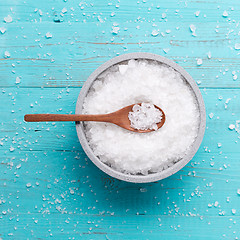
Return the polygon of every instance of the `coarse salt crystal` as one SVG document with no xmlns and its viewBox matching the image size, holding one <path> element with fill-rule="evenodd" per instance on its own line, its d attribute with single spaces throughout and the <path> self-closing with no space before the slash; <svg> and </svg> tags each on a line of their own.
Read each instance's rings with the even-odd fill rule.
<svg viewBox="0 0 240 240">
<path fill-rule="evenodd" d="M 50 38 L 52 38 L 52 34 L 49 32 L 47 32 L 45 36 L 47 39 Z"/>
<path fill-rule="evenodd" d="M 235 43 L 235 46 L 234 46 L 236 50 L 240 50 L 240 43 Z"/>
<path fill-rule="evenodd" d="M 191 24 L 189 28 L 190 28 L 190 32 L 191 31 L 193 36 L 196 36 L 196 26 L 192 24 Z"/>
<path fill-rule="evenodd" d="M 16 167 L 16 169 L 20 169 L 21 168 L 21 164 L 18 164 Z"/>
<path fill-rule="evenodd" d="M 10 58 L 11 55 L 10 54 L 8 51 L 5 51 L 4 56 L 4 58 Z"/>
<path fill-rule="evenodd" d="M 198 58 L 197 60 L 197 64 L 198 66 L 202 65 L 203 62 L 201 58 Z"/>
<path fill-rule="evenodd" d="M 62 10 L 62 12 L 64 15 L 67 11 L 68 10 L 64 7 Z"/>
<path fill-rule="evenodd" d="M 200 13 L 199 9 L 198 11 L 195 12 L 195 16 L 198 17 Z"/>
<path fill-rule="evenodd" d="M 143 103 L 140 105 L 134 105 L 132 109 L 132 112 L 129 112 L 128 117 L 131 123 L 131 127 L 138 130 L 158 130 L 157 123 L 161 122 L 162 116 L 162 112 L 158 109 L 152 104 L 148 103 Z"/>
<path fill-rule="evenodd" d="M 2 27 L 0 27 L 0 31 L 3 35 L 6 31 L 6 28 Z"/>
<path fill-rule="evenodd" d="M 112 34 L 113 34 L 117 35 L 120 29 L 120 27 L 114 26 L 112 28 Z"/>
<path fill-rule="evenodd" d="M 127 72 L 128 66 L 129 65 L 119 65 L 119 71 L 122 75 L 125 74 L 126 70 Z"/>
<path fill-rule="evenodd" d="M 210 119 L 212 119 L 214 115 L 214 113 L 210 113 L 209 116 Z"/>
<path fill-rule="evenodd" d="M 21 80 L 20 81 L 20 77 L 16 77 L 16 82 L 14 83 L 19 84 Z"/>
<path fill-rule="evenodd" d="M 103 23 L 105 21 L 100 17 L 102 16 L 97 16 L 97 18 L 99 21 L 99 22 Z"/>
<path fill-rule="evenodd" d="M 228 128 L 231 130 L 232 130 L 236 127 L 235 126 L 234 124 L 230 124 Z"/>
<path fill-rule="evenodd" d="M 12 152 L 16 149 L 15 148 L 11 146 L 9 149 L 10 152 Z"/>
<path fill-rule="evenodd" d="M 165 48 L 163 49 L 164 53 L 168 54 L 166 53 L 168 53 L 170 49 L 169 48 Z"/>
<path fill-rule="evenodd" d="M 12 22 L 12 18 L 9 14 L 7 17 L 4 17 L 4 21 L 7 23 L 11 23 Z"/>
<path fill-rule="evenodd" d="M 222 15 L 222 16 L 226 18 L 227 16 L 228 18 L 228 12 L 225 10 Z"/>
<path fill-rule="evenodd" d="M 153 30 L 151 35 L 155 37 L 159 35 L 159 31 L 157 30 Z"/>
</svg>

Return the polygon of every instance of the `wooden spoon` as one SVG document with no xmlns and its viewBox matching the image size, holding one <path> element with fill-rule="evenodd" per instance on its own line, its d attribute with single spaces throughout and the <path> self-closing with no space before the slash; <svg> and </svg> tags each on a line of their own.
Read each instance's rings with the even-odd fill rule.
<svg viewBox="0 0 240 240">
<path fill-rule="evenodd" d="M 107 122 L 115 124 L 121 127 L 131 131 L 142 133 L 154 131 L 149 129 L 145 130 L 138 130 L 131 127 L 131 125 L 130 121 L 128 117 L 129 112 L 133 110 L 132 109 L 135 104 L 134 104 L 123 108 L 115 112 L 107 114 L 97 115 L 83 115 L 77 114 L 73 115 L 67 114 L 28 114 L 24 116 L 24 120 L 28 122 L 48 122 L 53 121 L 51 122 L 62 121 L 90 121 L 103 122 Z M 165 115 L 162 109 L 155 105 L 154 106 L 162 112 L 162 118 L 161 122 L 157 123 L 158 129 L 162 127 L 165 122 Z"/>
</svg>

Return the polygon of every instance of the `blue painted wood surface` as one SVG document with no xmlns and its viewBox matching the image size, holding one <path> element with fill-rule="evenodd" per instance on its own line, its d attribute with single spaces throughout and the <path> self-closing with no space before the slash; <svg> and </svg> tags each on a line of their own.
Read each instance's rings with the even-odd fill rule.
<svg viewBox="0 0 240 240">
<path fill-rule="evenodd" d="M 235 130 L 229 130 L 229 125 L 240 119 L 240 94 L 239 55 L 240 31 L 239 20 L 240 2 L 224 0 L 190 1 L 171 0 L 167 1 L 133 0 L 109 1 L 91 0 L 87 1 L 59 0 L 24 1 L 2 0 L 0 4 L 0 104 L 1 108 L 0 125 L 0 239 L 171 239 L 240 239 L 240 233 L 240 169 L 240 134 Z M 116 55 L 135 51 L 150 52 L 166 56 L 180 64 L 192 75 L 199 85 L 206 105 L 207 115 L 207 128 L 203 142 L 198 152 L 191 162 L 178 173 L 164 180 L 150 184 L 134 184 L 122 182 L 107 176 L 95 167 L 85 155 L 77 139 L 74 123 L 23 123 L 23 115 L 27 113 L 69 113 L 74 112 L 77 96 L 85 80 L 98 66 Z M 196 27 L 195 37 L 190 30 L 191 23 Z M 10 15 L 13 22 L 7 23 L 3 19 Z M 116 34 L 112 32 L 114 26 L 120 27 Z M 197 58 L 203 59 L 202 65 L 197 65 Z M 48 31 L 52 37 L 46 38 Z"/>
</svg>

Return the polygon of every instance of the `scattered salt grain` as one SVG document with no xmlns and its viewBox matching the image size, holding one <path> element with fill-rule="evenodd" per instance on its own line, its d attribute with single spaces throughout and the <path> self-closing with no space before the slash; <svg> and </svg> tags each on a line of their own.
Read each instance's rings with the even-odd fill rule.
<svg viewBox="0 0 240 240">
<path fill-rule="evenodd" d="M 164 53 L 168 54 L 166 53 L 168 53 L 170 49 L 169 48 L 165 48 L 164 50 L 163 48 Z"/>
<path fill-rule="evenodd" d="M 62 12 L 64 15 L 67 11 L 68 10 L 64 7 L 62 10 Z"/>
<path fill-rule="evenodd" d="M 191 24 L 189 28 L 190 28 L 190 32 L 191 31 L 193 36 L 196 36 L 196 26 L 192 24 Z"/>
<path fill-rule="evenodd" d="M 10 152 L 12 152 L 16 149 L 15 148 L 11 146 L 9 149 Z"/>
<path fill-rule="evenodd" d="M 130 111 L 128 117 L 131 123 L 131 127 L 138 130 L 149 130 L 147 129 L 153 130 L 157 130 L 158 128 L 157 123 L 161 122 L 162 116 L 162 112 L 158 109 L 152 104 L 148 103 L 143 103 L 140 105 L 137 104 L 133 106 L 132 111 L 131 113 Z"/>
<path fill-rule="evenodd" d="M 19 77 L 16 77 L 16 82 L 14 83 L 19 84 L 21 80 L 20 79 Z"/>
<path fill-rule="evenodd" d="M 236 209 L 232 209 L 232 214 L 236 215 L 234 214 L 236 214 Z"/>
<path fill-rule="evenodd" d="M 16 167 L 16 169 L 20 169 L 21 168 L 21 164 L 18 164 Z"/>
<path fill-rule="evenodd" d="M 31 183 L 27 183 L 26 186 L 28 188 L 30 188 L 32 186 Z"/>
<path fill-rule="evenodd" d="M 12 22 L 12 18 L 9 14 L 7 17 L 4 17 L 4 21 L 7 23 L 11 23 Z"/>
<path fill-rule="evenodd" d="M 6 28 L 2 27 L 0 27 L 0 31 L 2 35 L 3 34 L 6 32 Z"/>
<path fill-rule="evenodd" d="M 162 13 L 162 19 L 165 19 L 166 17 L 166 13 Z"/>
<path fill-rule="evenodd" d="M 147 192 L 147 189 L 145 188 L 140 188 L 140 190 L 139 188 L 140 192 Z"/>
<path fill-rule="evenodd" d="M 236 43 L 234 47 L 235 47 L 236 50 L 240 50 L 240 43 Z"/>
<path fill-rule="evenodd" d="M 203 65 L 202 64 L 203 62 L 201 58 L 198 58 L 197 61 L 197 66 Z"/>
<path fill-rule="evenodd" d="M 113 26 L 112 29 L 112 34 L 113 34 L 117 35 L 120 29 L 119 27 L 115 26 Z"/>
<path fill-rule="evenodd" d="M 49 32 L 47 32 L 45 36 L 47 39 L 50 38 L 52 38 L 52 34 Z"/>
<path fill-rule="evenodd" d="M 214 115 L 214 113 L 210 113 L 209 116 L 210 119 L 212 119 Z"/>
<path fill-rule="evenodd" d="M 166 117 L 166 121 L 162 128 L 147 134 L 131 132 L 121 128 L 113 124 L 93 122 L 85 122 L 84 125 L 85 134 L 89 144 L 95 155 L 104 163 L 118 171 L 133 174 L 148 174 L 151 172 L 158 172 L 171 166 L 178 161 L 188 152 L 196 137 L 199 125 L 199 111 L 194 94 L 180 74 L 173 69 L 164 65 L 161 65 L 156 62 L 143 60 L 130 60 L 126 63 L 114 66 L 102 73 L 93 83 L 84 101 L 83 108 L 83 113 L 88 114 L 101 114 L 113 112 L 134 103 L 145 102 L 152 103 L 160 107 L 164 110 Z"/>
<path fill-rule="evenodd" d="M 225 10 L 222 15 L 222 16 L 226 18 L 227 16 L 228 18 L 228 12 Z"/>
<path fill-rule="evenodd" d="M 159 35 L 159 31 L 157 30 L 153 30 L 151 35 L 155 37 Z"/>
<path fill-rule="evenodd" d="M 240 195 L 240 189 L 237 189 L 237 194 Z"/>
<path fill-rule="evenodd" d="M 231 130 L 232 130 L 236 127 L 235 126 L 234 124 L 230 124 L 228 128 Z"/>
<path fill-rule="evenodd" d="M 99 21 L 99 22 L 103 23 L 105 21 L 100 17 L 102 16 L 97 16 L 97 18 Z"/>
<path fill-rule="evenodd" d="M 195 12 L 195 16 L 198 17 L 200 13 L 199 9 L 198 11 Z"/>
<path fill-rule="evenodd" d="M 232 77 L 234 81 L 236 81 L 238 77 L 235 73 Z"/>
<path fill-rule="evenodd" d="M 10 54 L 8 51 L 5 51 L 4 56 L 4 58 L 10 58 L 11 55 Z"/>
</svg>

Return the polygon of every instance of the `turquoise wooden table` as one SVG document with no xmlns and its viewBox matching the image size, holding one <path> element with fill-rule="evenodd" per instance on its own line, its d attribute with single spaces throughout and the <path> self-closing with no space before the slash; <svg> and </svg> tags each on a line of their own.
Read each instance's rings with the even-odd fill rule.
<svg viewBox="0 0 240 240">
<path fill-rule="evenodd" d="M 176 240 L 195 239 L 240 239 L 240 75 L 239 71 L 240 59 L 240 2 L 224 0 L 219 1 L 179 0 L 160 1 L 140 0 L 103 1 L 97 0 L 81 1 L 73 0 L 9 1 L 0 0 L 0 86 L 1 90 L 0 99 L 1 112 L 0 119 L 0 239 L 161 239 Z M 116 180 L 101 172 L 87 157 L 79 144 L 75 129 L 74 123 L 27 123 L 22 120 L 25 113 L 73 113 L 78 95 L 85 80 L 98 66 L 115 56 L 130 52 L 152 52 L 174 60 L 188 71 L 199 85 L 206 105 L 207 117 L 207 128 L 203 142 L 198 152 L 191 162 L 178 173 L 164 180 L 149 184 L 132 184 Z"/>
</svg>

